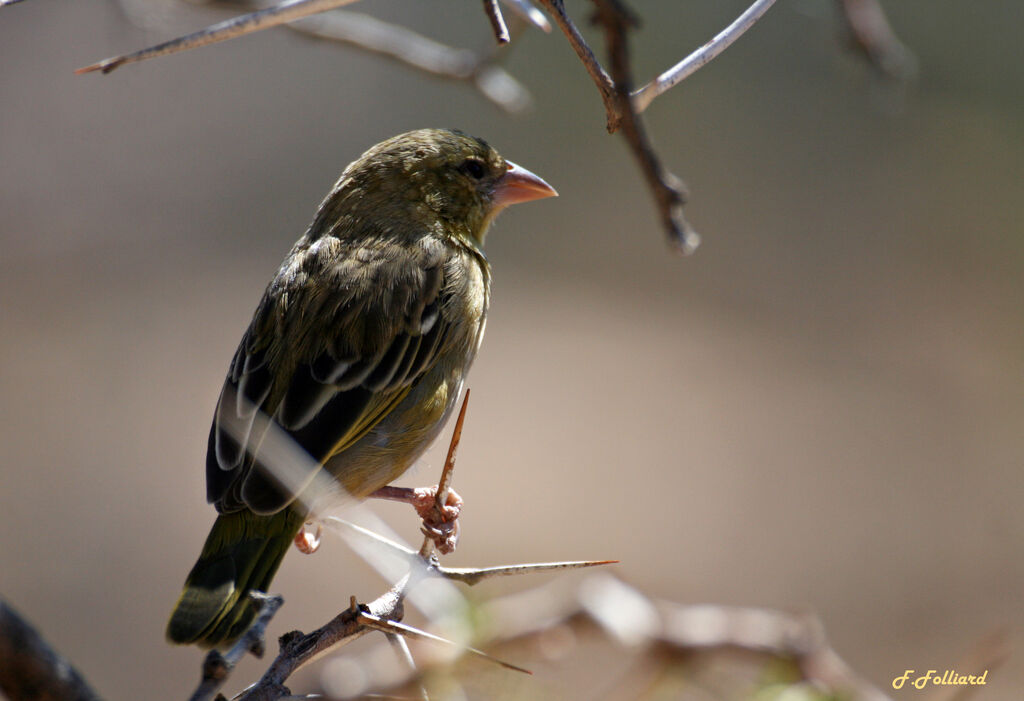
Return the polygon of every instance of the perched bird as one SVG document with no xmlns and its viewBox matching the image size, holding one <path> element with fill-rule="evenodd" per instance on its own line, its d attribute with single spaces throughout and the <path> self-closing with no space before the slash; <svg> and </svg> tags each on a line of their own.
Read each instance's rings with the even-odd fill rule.
<svg viewBox="0 0 1024 701">
<path fill-rule="evenodd" d="M 494 218 L 505 206 L 558 194 L 538 176 L 506 160 L 485 142 L 456 131 L 429 129 L 400 134 L 373 147 L 347 167 L 268 286 L 234 356 L 215 413 L 206 455 L 207 497 L 219 514 L 170 618 L 166 635 L 172 643 L 218 646 L 235 640 L 249 625 L 255 613 L 249 591 L 266 591 L 288 548 L 306 520 L 309 506 L 302 493 L 318 472 L 327 472 L 347 493 L 362 499 L 399 477 L 436 438 L 451 410 L 482 339 L 489 301 L 490 269 L 481 245 Z M 270 424 L 276 424 L 313 458 L 298 481 L 277 479 L 261 454 L 261 444 Z"/>
</svg>

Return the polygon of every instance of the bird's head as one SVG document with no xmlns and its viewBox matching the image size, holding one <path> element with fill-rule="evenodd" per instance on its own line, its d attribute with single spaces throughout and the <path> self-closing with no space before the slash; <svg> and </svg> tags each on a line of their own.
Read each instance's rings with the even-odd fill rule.
<svg viewBox="0 0 1024 701">
<path fill-rule="evenodd" d="M 433 228 L 439 227 L 475 246 L 479 246 L 495 216 L 508 205 L 557 195 L 556 191 L 541 178 L 504 158 L 483 140 L 453 130 L 437 129 L 422 129 L 399 135 L 375 145 L 346 169 L 334 190 L 320 211 L 336 221 L 338 215 L 352 214 L 361 222 L 394 220 Z M 335 210 L 333 217 L 324 209 Z"/>
</svg>

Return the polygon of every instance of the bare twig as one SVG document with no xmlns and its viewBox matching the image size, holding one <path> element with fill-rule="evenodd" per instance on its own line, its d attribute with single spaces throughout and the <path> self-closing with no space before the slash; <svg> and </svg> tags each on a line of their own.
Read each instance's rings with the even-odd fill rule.
<svg viewBox="0 0 1024 701">
<path fill-rule="evenodd" d="M 889 22 L 883 9 L 877 0 L 839 0 L 840 12 L 845 21 L 853 43 L 868 60 L 872 66 L 882 74 L 895 79 L 908 79 L 916 74 L 916 60 L 912 52 L 898 39 Z"/>
<path fill-rule="evenodd" d="M 683 215 L 683 207 L 687 199 L 685 188 L 681 181 L 663 167 L 651 144 L 642 121 L 634 109 L 631 97 L 632 74 L 627 41 L 627 33 L 635 24 L 635 19 L 620 0 L 594 0 L 597 9 L 596 20 L 603 27 L 609 54 L 615 90 L 615 100 L 624 137 L 629 144 L 655 198 L 664 228 L 676 250 L 684 255 L 692 253 L 699 244 L 699 236 L 692 228 Z"/>
<path fill-rule="evenodd" d="M 638 90 L 633 95 L 633 105 L 637 113 L 643 112 L 655 98 L 667 91 L 694 73 L 719 55 L 760 19 L 776 0 L 757 0 L 732 23 L 716 35 L 708 42 L 671 68 Z"/>
<path fill-rule="evenodd" d="M 202 678 L 199 686 L 190 698 L 190 701 L 207 701 L 213 697 L 226 681 L 230 673 L 246 653 L 250 652 L 257 657 L 262 657 L 265 651 L 265 633 L 270 621 L 283 604 L 283 598 L 279 596 L 270 596 L 257 592 L 250 592 L 250 596 L 261 604 L 259 613 L 254 622 L 226 653 L 222 654 L 216 650 L 212 650 L 207 654 L 202 667 Z"/>
<path fill-rule="evenodd" d="M 496 41 L 500 44 L 506 44 L 510 41 L 510 37 L 508 29 L 496 0 L 483 0 L 484 11 L 490 22 L 495 36 Z"/>
<path fill-rule="evenodd" d="M 0 690 L 7 699 L 37 699 L 41 701 L 99 701 L 99 697 L 69 662 L 54 650 L 50 646 L 29 623 L 22 618 L 5 602 L 0 599 Z"/>
<path fill-rule="evenodd" d="M 386 22 L 366 14 L 346 11 L 337 11 L 310 17 L 288 24 L 289 28 L 314 37 L 342 43 L 395 60 L 413 68 L 446 79 L 471 83 L 488 99 L 501 108 L 511 113 L 521 112 L 530 107 L 532 101 L 528 91 L 510 74 L 495 63 L 496 55 L 446 45 L 401 26 Z"/>
<path fill-rule="evenodd" d="M 171 54 L 231 39 L 296 20 L 307 16 L 349 4 L 356 0 L 286 0 L 277 5 L 233 18 L 213 25 L 188 35 L 165 42 L 143 50 L 110 58 L 76 70 L 76 74 L 100 71 L 106 74 L 122 65 Z"/>
<path fill-rule="evenodd" d="M 604 69 L 574 23 L 565 10 L 563 0 L 538 0 L 552 15 L 556 22 L 590 75 L 601 96 L 605 107 L 608 131 L 613 132 L 618 128 L 619 116 L 618 110 L 614 99 L 615 87 L 612 79 Z"/>
<path fill-rule="evenodd" d="M 687 198 L 685 188 L 679 179 L 663 168 L 652 146 L 631 99 L 632 79 L 626 34 L 636 23 L 636 19 L 619 0 L 595 0 L 598 22 L 604 29 L 612 68 L 611 75 L 605 71 L 565 10 L 562 0 L 539 0 L 551 13 L 585 67 L 599 91 L 605 108 L 608 132 L 613 133 L 621 129 L 638 162 L 657 203 L 663 226 L 676 250 L 684 254 L 692 253 L 699 243 L 699 237 L 683 216 L 683 207 Z"/>
</svg>

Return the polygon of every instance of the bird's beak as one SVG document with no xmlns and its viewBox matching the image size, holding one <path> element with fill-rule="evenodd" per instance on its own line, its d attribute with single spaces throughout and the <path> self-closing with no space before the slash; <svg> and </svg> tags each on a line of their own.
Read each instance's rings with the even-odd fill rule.
<svg viewBox="0 0 1024 701">
<path fill-rule="evenodd" d="M 509 161 L 507 162 L 508 170 L 496 182 L 494 192 L 494 205 L 496 210 L 502 209 L 508 205 L 556 196 L 559 194 L 547 183 L 541 178 L 528 170 Z"/>
</svg>

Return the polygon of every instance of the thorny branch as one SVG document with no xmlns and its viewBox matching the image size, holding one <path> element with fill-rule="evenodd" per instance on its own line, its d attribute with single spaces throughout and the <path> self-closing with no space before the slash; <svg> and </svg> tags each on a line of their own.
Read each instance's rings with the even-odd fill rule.
<svg viewBox="0 0 1024 701">
<path fill-rule="evenodd" d="M 427 536 L 419 552 L 362 528 L 333 517 L 325 517 L 324 522 L 397 553 L 406 559 L 409 570 L 391 589 L 368 604 L 360 605 L 352 598 L 350 606 L 324 626 L 308 634 L 293 632 L 281 637 L 280 653 L 257 683 L 247 689 L 241 697 L 243 701 L 263 701 L 281 698 L 290 694 L 284 684 L 294 671 L 323 653 L 352 641 L 373 630 L 383 631 L 392 642 L 398 636 L 449 644 L 517 671 L 527 670 L 494 658 L 476 649 L 400 623 L 404 613 L 404 603 L 410 588 L 425 577 L 432 576 L 473 584 L 486 578 L 560 569 L 571 569 L 612 563 L 611 561 L 544 563 L 485 568 L 457 568 L 449 570 L 440 566 L 433 552 L 433 540 Z M 215 652 L 208 656 L 203 668 L 203 680 L 193 699 L 197 701 L 208 699 L 224 682 L 238 659 L 230 657 L 236 650 L 240 658 L 247 650 L 260 652 L 266 624 L 275 609 L 264 609 L 254 624 L 224 659 Z M 465 420 L 469 393 L 467 389 L 453 432 L 441 478 L 433 500 L 439 513 L 447 500 L 455 463 L 456 452 Z M 412 658 L 402 654 L 407 668 Z M 280 597 L 266 598 L 280 604 Z M 400 652 L 406 647 L 403 640 L 399 645 Z"/>
<path fill-rule="evenodd" d="M 222 654 L 216 650 L 211 650 L 204 660 L 202 667 L 202 677 L 199 685 L 189 701 L 208 701 L 222 687 L 230 673 L 247 652 L 261 658 L 265 651 L 264 641 L 266 630 L 272 618 L 283 604 L 283 598 L 279 596 L 270 596 L 257 592 L 250 592 L 250 596 L 260 604 L 259 613 L 253 623 L 228 651 Z"/>
<path fill-rule="evenodd" d="M 400 619 L 403 614 L 401 591 L 405 584 L 404 580 L 369 604 L 362 606 L 355 603 L 322 627 L 307 635 L 296 632 L 287 633 L 279 639 L 281 652 L 258 682 L 244 692 L 239 701 L 272 701 L 291 694 L 284 684 L 294 671 L 307 662 L 330 649 L 351 642 L 371 630 L 359 620 L 364 612 L 383 619 Z"/>
</svg>

